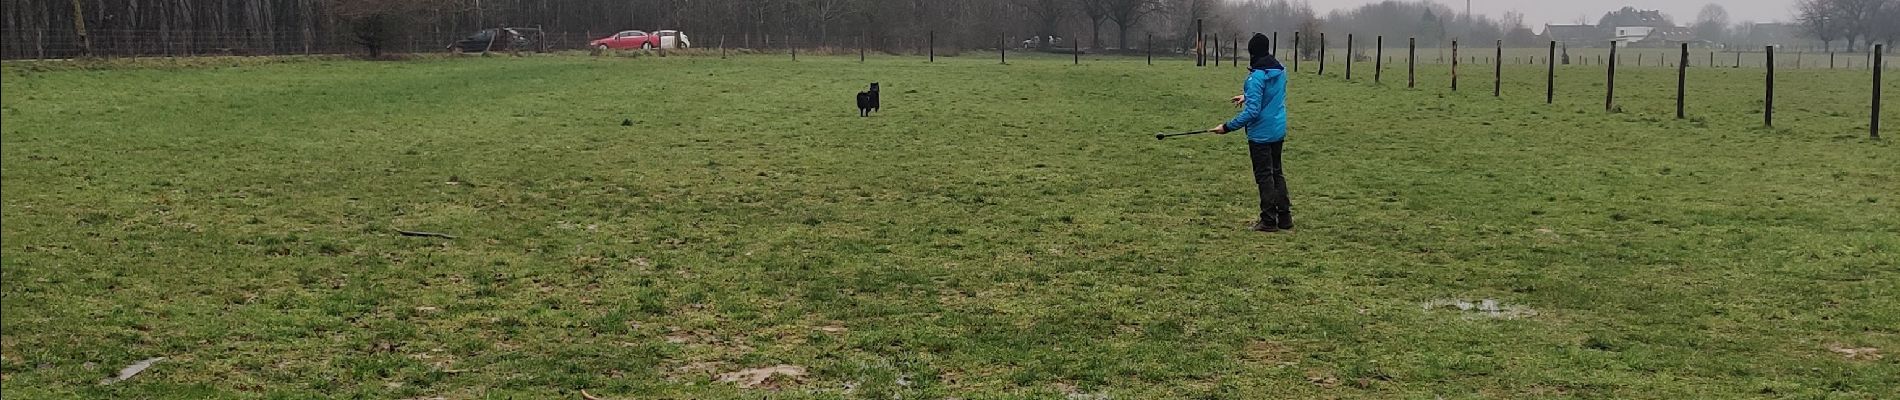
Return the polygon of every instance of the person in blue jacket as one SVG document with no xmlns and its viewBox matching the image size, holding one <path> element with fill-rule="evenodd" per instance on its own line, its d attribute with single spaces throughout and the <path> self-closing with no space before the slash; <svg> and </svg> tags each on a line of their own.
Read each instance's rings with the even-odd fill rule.
<svg viewBox="0 0 1900 400">
<path fill-rule="evenodd" d="M 1248 78 L 1245 82 L 1243 95 L 1232 98 L 1232 102 L 1243 109 L 1231 120 L 1213 128 L 1214 132 L 1221 134 L 1245 128 L 1254 177 L 1259 188 L 1260 208 L 1259 220 L 1250 227 L 1255 231 L 1270 232 L 1293 229 L 1290 200 L 1282 166 L 1283 143 L 1288 129 L 1288 115 L 1286 105 L 1286 81 L 1288 77 L 1283 66 L 1272 54 L 1270 38 L 1257 32 L 1249 41 L 1248 48 L 1251 59 Z"/>
</svg>

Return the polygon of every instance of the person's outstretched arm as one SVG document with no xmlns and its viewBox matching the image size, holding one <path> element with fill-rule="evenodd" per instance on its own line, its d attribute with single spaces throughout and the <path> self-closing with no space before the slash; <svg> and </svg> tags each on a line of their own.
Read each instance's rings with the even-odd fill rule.
<svg viewBox="0 0 1900 400">
<path fill-rule="evenodd" d="M 1239 114 L 1231 120 L 1216 127 L 1215 132 L 1224 133 L 1243 128 L 1254 124 L 1262 115 L 1266 97 L 1266 82 L 1262 79 L 1257 79 L 1251 74 L 1245 85 L 1242 108 Z"/>
</svg>

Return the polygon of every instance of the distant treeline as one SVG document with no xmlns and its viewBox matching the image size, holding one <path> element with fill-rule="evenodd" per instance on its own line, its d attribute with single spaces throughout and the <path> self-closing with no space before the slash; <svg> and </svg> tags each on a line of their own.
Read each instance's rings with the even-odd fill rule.
<svg viewBox="0 0 1900 400">
<path fill-rule="evenodd" d="M 392 42 L 418 37 L 444 41 L 483 28 L 503 26 L 543 27 L 552 32 L 605 34 L 623 29 L 679 29 L 705 38 L 710 35 L 793 37 L 811 44 L 843 43 L 863 38 L 918 37 L 935 30 L 941 46 L 994 47 L 1005 37 L 1101 35 L 1122 31 L 1154 34 L 1176 46 L 1192 44 L 1191 20 L 1217 15 L 1218 0 L 4 0 L 4 35 L 12 54 L 27 49 L 64 54 L 128 45 L 117 40 L 94 40 L 103 37 L 122 38 L 133 32 L 141 39 L 198 49 L 239 49 L 260 53 L 290 52 L 339 40 Z M 1084 45 L 1125 47 L 1120 41 L 1094 40 Z"/>
<path fill-rule="evenodd" d="M 1204 31 L 1231 39 L 1248 32 L 1331 32 L 1328 43 L 1341 43 L 1345 33 L 1418 38 L 1421 46 L 1439 46 L 1455 39 L 1478 44 L 1502 39 L 1513 45 L 1535 44 L 1536 35 L 1515 12 L 1498 17 L 1467 14 L 1444 5 L 1423 1 L 1387 1 L 1321 15 L 1306 1 L 1270 0 L 0 0 L 4 2 L 4 34 L 10 57 L 25 53 L 77 55 L 96 49 L 133 46 L 272 53 L 292 53 L 335 44 L 372 45 L 414 40 L 445 41 L 482 29 L 501 26 L 542 27 L 553 33 L 602 35 L 622 29 L 677 29 L 693 34 L 703 46 L 713 34 L 731 37 L 792 37 L 809 46 L 847 45 L 866 39 L 875 44 L 899 43 L 886 38 L 919 38 L 934 30 L 939 47 L 986 48 L 1034 37 L 1035 45 L 1050 45 L 1049 36 L 1077 39 L 1059 45 L 1093 48 L 1140 48 L 1151 34 L 1157 47 L 1190 48 L 1196 44 L 1197 20 L 1204 20 Z"/>
</svg>

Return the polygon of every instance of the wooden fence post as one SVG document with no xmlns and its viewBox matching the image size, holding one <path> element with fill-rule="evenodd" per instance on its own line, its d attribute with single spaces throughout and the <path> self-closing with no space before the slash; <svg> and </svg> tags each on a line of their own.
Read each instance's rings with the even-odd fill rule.
<svg viewBox="0 0 1900 400">
<path fill-rule="evenodd" d="M 1196 67 L 1205 67 L 1206 63 L 1205 44 L 1206 36 L 1202 19 L 1196 19 L 1196 30 L 1197 34 L 1196 39 Z"/>
<path fill-rule="evenodd" d="M 1456 92 L 1458 88 L 1458 76 L 1457 69 L 1459 64 L 1458 55 L 1458 42 L 1454 39 L 1451 43 L 1451 56 L 1452 56 L 1450 69 L 1451 81 L 1450 83 L 1451 91 Z"/>
<path fill-rule="evenodd" d="M 1239 56 L 1239 43 L 1240 35 L 1237 35 L 1234 39 L 1230 41 L 1232 44 L 1232 48 L 1230 64 L 1236 67 L 1241 67 L 1242 65 L 1239 61 L 1241 60 Z"/>
<path fill-rule="evenodd" d="M 1688 43 L 1681 43 L 1680 60 L 1678 67 L 1678 86 L 1676 106 L 1676 113 L 1677 119 L 1682 119 L 1686 118 L 1685 111 L 1686 79 L 1686 72 L 1689 58 Z"/>
<path fill-rule="evenodd" d="M 1493 60 L 1495 69 L 1494 76 L 1494 97 L 1501 97 L 1502 58 L 1502 40 L 1496 40 L 1496 58 Z"/>
<path fill-rule="evenodd" d="M 1345 64 L 1346 67 L 1345 72 L 1345 79 L 1349 81 L 1352 79 L 1352 69 L 1354 53 L 1354 34 L 1348 34 L 1347 49 Z"/>
<path fill-rule="evenodd" d="M 1278 51 L 1278 31 L 1273 32 L 1270 42 L 1271 53 L 1277 57 L 1283 54 Z"/>
<path fill-rule="evenodd" d="M 1884 60 L 1884 44 L 1877 44 L 1874 46 L 1873 73 L 1872 109 L 1870 120 L 1870 137 L 1877 140 L 1880 139 L 1879 133 L 1881 100 L 1882 75 Z"/>
<path fill-rule="evenodd" d="M 1079 36 L 1072 36 L 1078 39 L 1071 40 L 1072 50 L 1072 65 L 1079 65 L 1079 53 L 1080 55 L 1079 46 Z"/>
<path fill-rule="evenodd" d="M 794 43 L 793 43 L 790 35 L 786 35 L 785 46 L 790 50 L 790 54 L 793 61 L 797 61 L 797 49 Z"/>
<path fill-rule="evenodd" d="M 1607 65 L 1607 76 L 1605 105 L 1606 111 L 1614 111 L 1614 106 L 1613 99 L 1615 84 L 1615 75 L 1617 43 L 1612 40 L 1609 56 L 1610 61 Z"/>
<path fill-rule="evenodd" d="M 1145 42 L 1144 46 L 1147 58 L 1147 64 L 1151 66 L 1153 58 L 1152 55 L 1152 35 L 1151 33 L 1147 35 L 1146 44 Z"/>
<path fill-rule="evenodd" d="M 1221 41 L 1219 38 L 1218 32 L 1212 35 L 1213 51 L 1215 59 L 1213 65 L 1216 66 L 1220 66 L 1225 56 L 1229 56 L 1232 54 L 1227 54 L 1221 51 L 1225 47 L 1220 45 Z"/>
<path fill-rule="evenodd" d="M 929 62 L 934 63 L 935 56 L 934 49 L 935 38 L 935 34 L 934 30 L 928 32 L 928 37 L 927 41 L 928 51 L 927 49 L 928 57 Z"/>
<path fill-rule="evenodd" d="M 1375 84 L 1382 83 L 1382 75 L 1384 59 L 1383 58 L 1383 35 L 1378 35 L 1376 38 L 1375 61 Z"/>
<path fill-rule="evenodd" d="M 1764 107 L 1764 127 L 1772 127 L 1773 115 L 1774 91 L 1774 72 L 1775 68 L 1774 57 L 1774 46 L 1765 46 L 1766 62 L 1765 60 L 1766 74 Z"/>
<path fill-rule="evenodd" d="M 1556 63 L 1555 59 L 1556 55 L 1557 41 L 1550 41 L 1549 54 L 1546 61 L 1547 67 L 1547 104 L 1554 104 L 1554 71 Z"/>
<path fill-rule="evenodd" d="M 722 34 L 720 38 L 719 46 L 721 51 L 721 58 L 726 60 L 727 56 L 727 49 L 725 43 L 726 35 Z"/>
<path fill-rule="evenodd" d="M 1408 39 L 1408 89 L 1415 88 L 1416 80 L 1415 74 L 1416 44 L 1416 38 L 1414 37 Z"/>
<path fill-rule="evenodd" d="M 1302 32 L 1296 31 L 1294 34 L 1294 45 L 1292 50 L 1294 50 L 1293 61 L 1293 72 L 1299 72 L 1299 62 L 1301 58 Z"/>
<path fill-rule="evenodd" d="M 1007 65 L 1007 54 L 1008 40 L 1006 35 L 999 35 L 999 63 L 1002 65 Z"/>
<path fill-rule="evenodd" d="M 1318 58 L 1319 65 L 1317 74 L 1324 75 L 1327 58 L 1326 57 L 1327 43 L 1325 39 L 1325 32 L 1319 32 L 1319 47 Z"/>
<path fill-rule="evenodd" d="M 1211 35 L 1213 61 L 1212 65 L 1217 67 L 1220 66 L 1223 58 L 1221 53 L 1222 47 L 1217 33 Z"/>
</svg>

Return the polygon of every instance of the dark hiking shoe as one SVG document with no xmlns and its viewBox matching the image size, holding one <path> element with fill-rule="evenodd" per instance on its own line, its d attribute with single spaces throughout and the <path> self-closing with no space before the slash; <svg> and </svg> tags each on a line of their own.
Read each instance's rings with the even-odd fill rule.
<svg viewBox="0 0 1900 400">
<path fill-rule="evenodd" d="M 1280 230 L 1274 221 L 1263 220 L 1253 223 L 1249 228 L 1250 230 L 1262 232 L 1276 232 Z"/>
<path fill-rule="evenodd" d="M 1277 228 L 1281 230 L 1290 230 L 1294 228 L 1293 219 L 1290 211 L 1283 211 L 1278 214 L 1276 219 L 1277 223 Z"/>
</svg>

